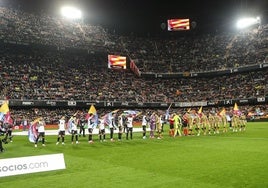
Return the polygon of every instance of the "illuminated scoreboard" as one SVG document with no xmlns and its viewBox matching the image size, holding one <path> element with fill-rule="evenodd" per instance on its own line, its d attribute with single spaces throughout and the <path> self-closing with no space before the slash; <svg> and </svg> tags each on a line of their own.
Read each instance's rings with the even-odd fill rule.
<svg viewBox="0 0 268 188">
<path fill-rule="evenodd" d="M 177 31 L 186 30 L 190 30 L 190 19 L 169 19 L 168 21 L 167 19 L 168 31 Z"/>
<path fill-rule="evenodd" d="M 112 55 L 108 55 L 108 68 L 115 69 L 126 69 L 126 57 L 124 56 Z"/>
</svg>

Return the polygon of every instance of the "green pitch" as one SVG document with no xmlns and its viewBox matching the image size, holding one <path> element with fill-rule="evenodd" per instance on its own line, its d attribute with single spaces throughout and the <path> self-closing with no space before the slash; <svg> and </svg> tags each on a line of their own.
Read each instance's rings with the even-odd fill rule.
<svg viewBox="0 0 268 188">
<path fill-rule="evenodd" d="M 164 139 L 160 140 L 154 139 L 142 139 L 141 133 L 134 133 L 134 140 L 124 140 L 121 142 L 108 142 L 101 143 L 97 141 L 97 135 L 94 136 L 95 144 L 87 144 L 87 138 L 80 137 L 80 144 L 76 145 L 71 145 L 70 136 L 66 136 L 66 146 L 60 145 L 56 146 L 56 136 L 46 136 L 46 147 L 42 147 L 39 143 L 38 148 L 34 148 L 34 144 L 28 142 L 27 136 L 14 136 L 14 142 L 4 145 L 6 149 L 5 153 L 0 153 L 0 160 L 6 158 L 59 153 L 64 153 L 66 169 L 62 170 L 21 175 L 0 178 L 0 185 L 4 188 L 23 187 L 32 188 L 41 187 L 66 188 L 111 187 L 115 188 L 122 187 L 137 187 L 141 188 L 146 187 L 197 187 L 212 188 L 219 187 L 223 188 L 232 187 L 244 187 L 261 188 L 268 187 L 268 123 L 248 123 L 246 132 L 229 132 L 224 134 L 205 136 L 192 136 L 172 138 L 168 137 L 168 131 L 167 126 L 164 135 Z"/>
</svg>

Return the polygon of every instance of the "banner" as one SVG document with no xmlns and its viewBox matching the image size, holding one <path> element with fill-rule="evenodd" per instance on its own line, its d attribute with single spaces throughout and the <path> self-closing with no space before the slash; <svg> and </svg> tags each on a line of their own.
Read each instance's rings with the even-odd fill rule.
<svg viewBox="0 0 268 188">
<path fill-rule="evenodd" d="M 48 171 L 64 169 L 66 168 L 63 154 L 62 153 L 60 154 L 55 154 L 36 156 L 23 157 L 17 158 L 1 159 L 0 162 L 0 177 L 10 176 L 15 175 L 33 173 Z"/>
</svg>

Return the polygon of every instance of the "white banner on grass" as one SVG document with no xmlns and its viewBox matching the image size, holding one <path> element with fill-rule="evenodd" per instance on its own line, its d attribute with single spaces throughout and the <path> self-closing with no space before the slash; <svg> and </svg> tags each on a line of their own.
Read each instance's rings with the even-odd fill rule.
<svg viewBox="0 0 268 188">
<path fill-rule="evenodd" d="M 15 175 L 23 174 L 40 172 L 47 171 L 57 170 L 66 168 L 63 154 L 62 153 L 60 154 L 55 154 L 36 156 L 22 157 L 18 158 L 0 159 L 0 177 L 10 176 Z"/>
</svg>

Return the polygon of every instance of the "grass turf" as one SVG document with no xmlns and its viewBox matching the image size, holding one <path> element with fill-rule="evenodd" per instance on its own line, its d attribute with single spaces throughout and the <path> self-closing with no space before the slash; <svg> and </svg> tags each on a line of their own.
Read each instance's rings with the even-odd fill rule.
<svg viewBox="0 0 268 188">
<path fill-rule="evenodd" d="M 46 136 L 46 147 L 42 147 L 40 143 L 38 148 L 34 148 L 33 144 L 28 142 L 27 136 L 14 136 L 14 142 L 3 146 L 7 149 L 4 153 L 0 153 L 0 160 L 4 158 L 18 157 L 47 154 L 64 153 L 66 169 L 62 170 L 21 175 L 0 178 L 1 187 L 9 188 L 10 187 L 48 187 L 59 188 L 78 187 L 82 188 L 91 187 L 168 187 L 203 187 L 207 188 L 212 187 L 268 187 L 268 182 L 267 178 L 268 170 L 268 122 L 260 123 L 248 123 L 246 132 L 230 132 L 218 135 L 204 136 L 193 136 L 170 138 L 167 134 L 167 126 L 165 132 L 163 140 L 152 139 L 141 140 L 141 133 L 134 133 L 134 140 L 124 140 L 121 142 L 108 142 L 101 143 L 97 141 L 97 135 L 94 136 L 95 144 L 87 144 L 87 137 L 80 137 L 80 144 L 76 145 L 71 145 L 70 140 L 70 136 L 66 136 L 66 146 L 55 145 L 57 136 Z"/>
</svg>

